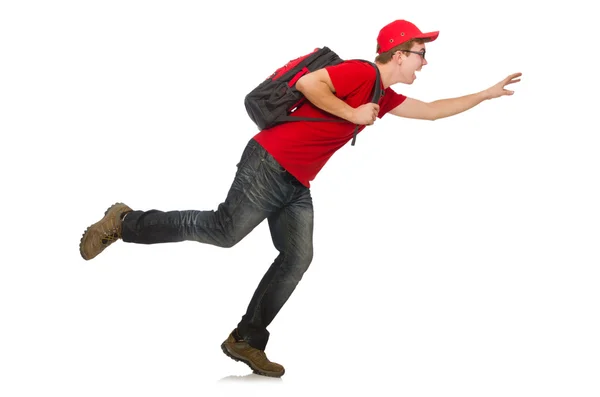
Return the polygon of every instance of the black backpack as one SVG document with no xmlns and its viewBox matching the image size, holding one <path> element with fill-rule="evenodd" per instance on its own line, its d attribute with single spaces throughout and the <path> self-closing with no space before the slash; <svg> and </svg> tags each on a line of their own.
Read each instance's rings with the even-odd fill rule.
<svg viewBox="0 0 600 397">
<path fill-rule="evenodd" d="M 317 121 L 348 122 L 342 119 L 332 119 L 297 117 L 292 115 L 307 99 L 294 87 L 299 78 L 308 73 L 327 66 L 339 64 L 344 61 L 338 55 L 327 47 L 317 48 L 310 53 L 290 61 L 278 69 L 249 93 L 245 97 L 245 106 L 248 114 L 254 123 L 262 130 L 284 122 L 301 121 Z M 372 95 L 371 103 L 377 103 L 383 94 L 380 85 L 380 75 L 379 70 L 374 63 L 364 60 L 359 60 L 370 64 L 375 68 L 377 76 Z M 354 145 L 359 126 L 357 125 L 354 131 L 352 145 Z"/>
</svg>

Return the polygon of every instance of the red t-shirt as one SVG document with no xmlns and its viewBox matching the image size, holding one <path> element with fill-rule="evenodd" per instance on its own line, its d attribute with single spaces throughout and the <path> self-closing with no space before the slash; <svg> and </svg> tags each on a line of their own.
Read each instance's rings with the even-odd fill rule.
<svg viewBox="0 0 600 397">
<path fill-rule="evenodd" d="M 262 131 L 255 135 L 254 139 L 266 149 L 285 169 L 299 180 L 304 185 L 310 188 L 310 183 L 334 153 L 352 139 L 356 125 L 349 122 L 341 123 L 337 122 L 295 121 L 296 122 L 283 123 Z M 371 64 L 352 60 L 333 66 L 326 67 L 335 90 L 335 95 L 354 108 L 371 101 L 373 88 L 377 73 Z M 379 118 L 403 102 L 407 98 L 388 87 L 379 101 L 380 109 L 378 116 Z M 336 118 L 336 116 L 321 110 L 307 101 L 292 114 L 295 116 L 323 118 Z M 358 131 L 364 130 L 365 125 L 360 125 Z"/>
</svg>

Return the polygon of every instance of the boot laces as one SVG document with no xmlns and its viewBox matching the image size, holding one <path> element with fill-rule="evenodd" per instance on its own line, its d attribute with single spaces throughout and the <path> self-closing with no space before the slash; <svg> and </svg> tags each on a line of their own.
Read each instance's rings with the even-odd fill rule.
<svg viewBox="0 0 600 397">
<path fill-rule="evenodd" d="M 116 225 L 106 231 L 105 229 L 101 240 L 103 244 L 108 245 L 106 244 L 110 244 L 115 241 L 116 241 L 121 238 L 120 231 L 118 227 Z"/>
</svg>

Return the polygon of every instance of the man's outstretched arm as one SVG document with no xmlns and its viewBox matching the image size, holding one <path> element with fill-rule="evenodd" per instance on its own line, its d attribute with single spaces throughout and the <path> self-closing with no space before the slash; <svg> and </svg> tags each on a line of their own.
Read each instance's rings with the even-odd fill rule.
<svg viewBox="0 0 600 397">
<path fill-rule="evenodd" d="M 400 117 L 428 120 L 435 120 L 456 115 L 472 108 L 486 100 L 508 95 L 512 95 L 514 92 L 505 88 L 506 85 L 519 82 L 521 73 L 516 73 L 509 76 L 493 86 L 480 92 L 459 97 L 446 99 L 437 100 L 432 102 L 425 102 L 412 98 L 408 98 L 395 108 L 390 111 L 390 113 Z"/>
</svg>

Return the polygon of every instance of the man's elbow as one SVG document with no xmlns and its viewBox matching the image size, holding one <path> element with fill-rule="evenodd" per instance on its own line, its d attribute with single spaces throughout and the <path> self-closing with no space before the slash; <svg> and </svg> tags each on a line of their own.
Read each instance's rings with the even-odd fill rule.
<svg viewBox="0 0 600 397">
<path fill-rule="evenodd" d="M 311 76 L 307 75 L 303 75 L 295 84 L 295 88 L 304 95 L 309 88 L 311 84 Z"/>
<path fill-rule="evenodd" d="M 435 105 L 431 103 L 427 103 L 428 110 L 427 108 L 427 110 L 425 119 L 429 121 L 435 121 L 440 118 L 440 114 L 438 110 Z"/>
<path fill-rule="evenodd" d="M 331 91 L 327 83 L 328 82 L 323 81 L 317 72 L 313 72 L 305 75 L 298 79 L 295 85 L 296 89 L 300 92 L 305 96 L 313 94 L 314 95 L 322 93 L 326 91 L 328 92 Z"/>
</svg>

